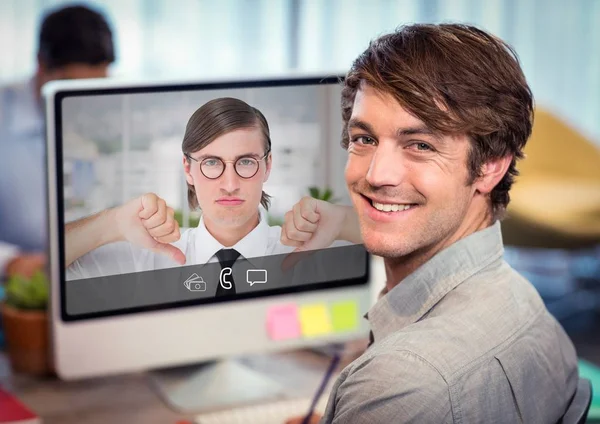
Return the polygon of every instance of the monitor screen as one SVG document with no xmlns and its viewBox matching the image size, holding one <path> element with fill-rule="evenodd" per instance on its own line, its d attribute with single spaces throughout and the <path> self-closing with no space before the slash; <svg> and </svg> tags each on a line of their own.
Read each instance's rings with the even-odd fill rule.
<svg viewBox="0 0 600 424">
<path fill-rule="evenodd" d="M 295 253 L 295 247 L 282 243 L 281 230 L 286 215 L 306 195 L 336 204 L 351 205 L 343 176 L 347 152 L 340 145 L 342 127 L 339 77 L 280 80 L 72 90 L 58 92 L 54 98 L 56 153 L 58 188 L 59 220 L 64 226 L 58 237 L 61 258 L 61 319 L 74 321 L 180 307 L 242 301 L 255 298 L 368 284 L 368 255 L 363 246 L 339 240 L 311 252 Z M 175 247 L 185 258 L 183 265 L 148 243 L 148 234 L 152 240 Z M 148 230 L 165 223 L 164 216 L 171 217 L 178 229 L 167 236 L 153 236 Z M 235 257 L 222 258 L 234 252 Z"/>
</svg>

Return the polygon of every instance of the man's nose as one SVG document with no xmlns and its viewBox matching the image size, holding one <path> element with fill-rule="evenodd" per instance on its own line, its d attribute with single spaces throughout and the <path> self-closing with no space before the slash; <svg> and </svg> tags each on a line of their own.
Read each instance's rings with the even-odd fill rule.
<svg viewBox="0 0 600 424">
<path fill-rule="evenodd" d="M 371 185 L 375 187 L 384 186 L 396 186 L 400 185 L 406 174 L 406 165 L 402 156 L 402 153 L 393 146 L 387 146 L 380 144 L 372 156 L 368 171 L 366 177 L 366 181 Z"/>
<path fill-rule="evenodd" d="M 240 185 L 240 178 L 236 172 L 234 168 L 233 164 L 227 164 L 222 176 L 222 180 L 221 187 L 228 192 L 231 193 L 239 189 Z"/>
</svg>

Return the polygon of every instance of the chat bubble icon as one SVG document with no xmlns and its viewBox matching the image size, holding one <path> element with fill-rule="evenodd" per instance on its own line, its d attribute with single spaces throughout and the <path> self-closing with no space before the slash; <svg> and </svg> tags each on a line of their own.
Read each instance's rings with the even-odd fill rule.
<svg viewBox="0 0 600 424">
<path fill-rule="evenodd" d="M 267 281 L 267 270 L 261 269 L 250 269 L 252 270 L 247 270 L 247 282 L 251 287 L 255 284 L 265 284 Z"/>
</svg>

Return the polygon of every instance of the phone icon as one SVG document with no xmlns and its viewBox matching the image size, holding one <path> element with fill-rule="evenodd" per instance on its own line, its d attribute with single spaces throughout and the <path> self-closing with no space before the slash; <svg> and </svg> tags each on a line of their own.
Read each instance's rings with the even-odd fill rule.
<svg viewBox="0 0 600 424">
<path fill-rule="evenodd" d="M 228 267 L 226 267 L 221 270 L 219 279 L 220 283 L 221 286 L 225 289 L 231 289 L 232 287 L 232 283 L 225 278 L 226 277 L 232 274 L 232 268 Z"/>
</svg>

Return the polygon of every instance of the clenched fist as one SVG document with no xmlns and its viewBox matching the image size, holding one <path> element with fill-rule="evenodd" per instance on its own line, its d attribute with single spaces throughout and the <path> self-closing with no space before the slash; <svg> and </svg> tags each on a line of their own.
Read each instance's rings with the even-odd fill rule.
<svg viewBox="0 0 600 424">
<path fill-rule="evenodd" d="M 280 240 L 282 244 L 297 247 L 296 251 L 300 251 L 318 249 L 329 247 L 334 241 L 342 237 L 343 228 L 346 221 L 348 207 L 337 205 L 321 200 L 306 196 L 293 206 L 293 209 L 285 214 Z"/>
<path fill-rule="evenodd" d="M 153 193 L 148 193 L 115 209 L 116 224 L 119 232 L 120 238 L 136 245 L 170 257 L 178 263 L 184 265 L 186 258 L 182 251 L 170 244 L 180 239 L 179 223 L 175 220 L 173 209 L 167 206 L 164 200 Z"/>
</svg>

